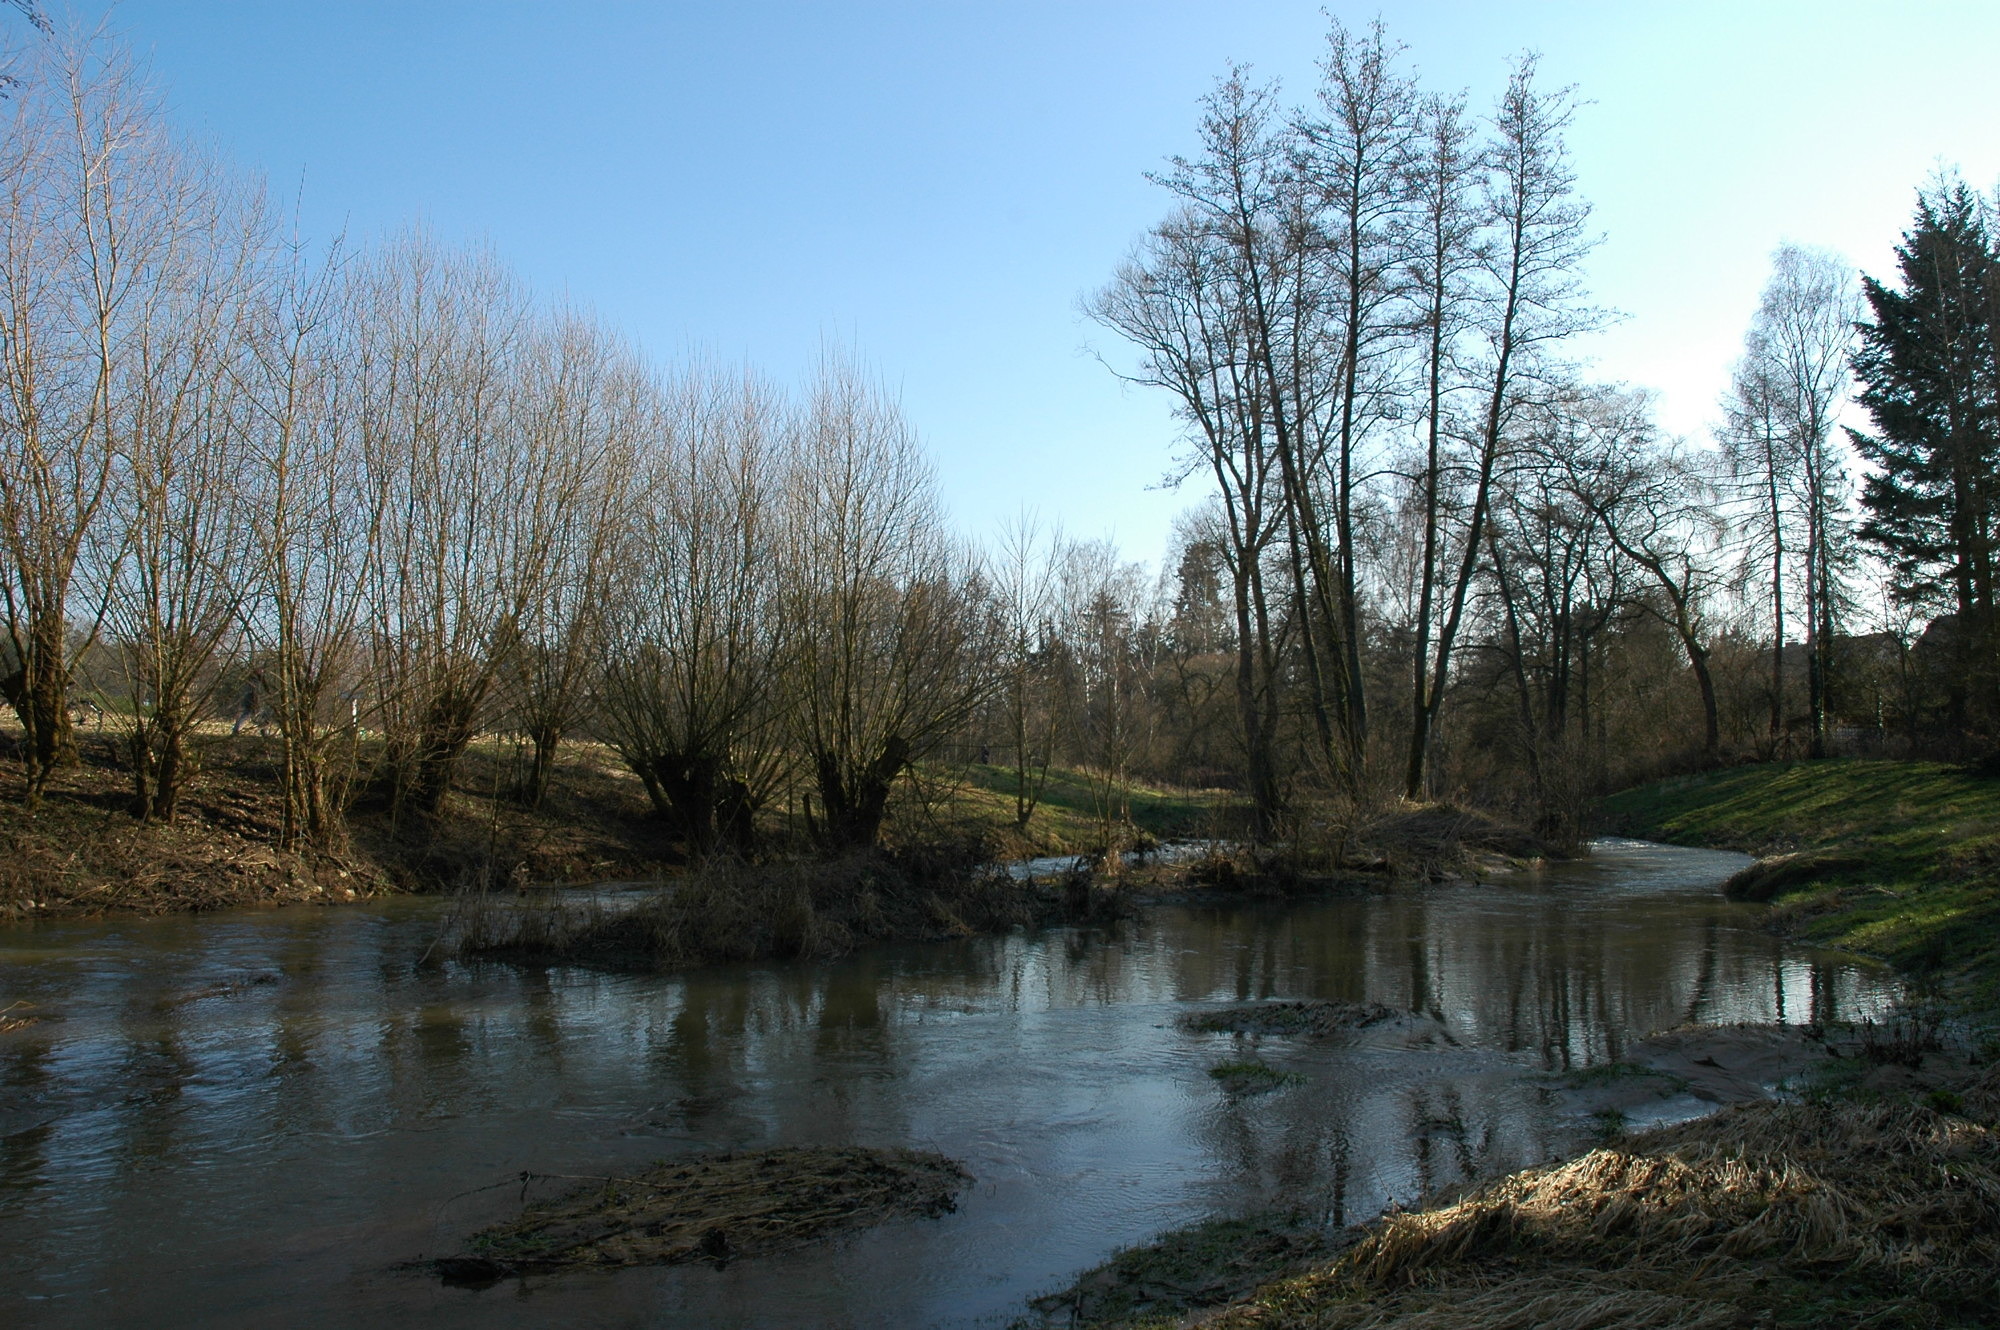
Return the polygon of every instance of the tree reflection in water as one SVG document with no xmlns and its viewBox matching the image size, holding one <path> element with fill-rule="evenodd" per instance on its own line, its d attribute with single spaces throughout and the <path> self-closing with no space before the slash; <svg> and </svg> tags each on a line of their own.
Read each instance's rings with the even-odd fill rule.
<svg viewBox="0 0 2000 1330">
<path fill-rule="evenodd" d="M 399 1319 L 487 1327 L 561 1320 L 707 1326 L 837 1322 L 930 1323 L 999 1318 L 1120 1246 L 1202 1217 L 1282 1206 L 1344 1224 L 1466 1177 L 1548 1157 L 1578 1138 L 1530 1071 L 1614 1061 L 1634 1038 L 1687 1021 L 1815 1020 L 1866 1014 L 1890 996 L 1889 980 L 1851 961 L 1788 948 L 1714 891 L 1735 857 L 1623 844 L 1586 863 L 1502 883 L 1293 903 L 1164 906 L 1109 931 L 1065 931 L 870 951 L 827 965 L 719 967 L 666 976 L 418 963 L 435 933 L 435 903 L 20 928 L 0 934 L 11 992 L 47 1016 L 0 1038 L 0 1237 L 17 1256 L 9 1318 L 61 1325 L 268 1324 L 274 1315 L 361 1325 Z M 977 1179 L 956 1213 L 729 1269 L 638 1270 L 468 1292 L 396 1272 L 397 1261 L 444 1250 L 519 1203 L 519 1170 L 598 1175 L 697 1150 L 843 1143 L 933 1148 L 964 1161 Z M 1452 1039 L 1412 1043 L 1386 1028 L 1319 1040 L 1185 1033 L 1174 1022 L 1191 1005 L 1270 998 L 1375 1002 L 1434 1015 Z M 1205 1073 L 1231 1057 L 1298 1074 L 1265 1093 L 1230 1094 Z"/>
</svg>

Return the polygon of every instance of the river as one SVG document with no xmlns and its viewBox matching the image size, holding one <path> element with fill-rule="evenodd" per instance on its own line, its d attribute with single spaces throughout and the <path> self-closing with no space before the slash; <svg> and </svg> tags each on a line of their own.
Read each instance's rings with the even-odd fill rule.
<svg viewBox="0 0 2000 1330">
<path fill-rule="evenodd" d="M 1585 860 L 1496 881 L 1294 903 L 1158 905 L 1107 933 L 1066 930 L 870 950 L 830 963 L 717 967 L 667 976 L 427 960 L 444 907 L 434 899 L 0 928 L 0 1006 L 36 1019 L 0 1036 L 0 1323 L 49 1326 L 528 1325 L 701 1327 L 999 1325 L 1115 1248 L 1208 1216 L 1284 1207 L 1350 1222 L 1464 1176 L 1526 1165 L 1575 1148 L 1585 1131 L 1536 1073 L 1614 1061 L 1629 1042 L 1678 1022 L 1797 1021 L 1873 1015 L 1896 993 L 1885 970 L 1781 942 L 1715 889 L 1742 856 L 1612 840 Z M 521 1171 L 600 1175 L 699 1150 L 845 1143 L 932 1148 L 963 1161 L 976 1179 L 951 1216 L 895 1224 L 798 1253 L 733 1264 L 540 1277 L 474 1290 L 447 1287 L 403 1262 L 456 1251 L 468 1232 L 518 1210 Z M 1203 1004 L 1275 997 L 1373 1001 L 1435 1014 L 1455 1043 L 1263 1040 L 1256 1053 L 1297 1080 L 1265 1095 L 1226 1094 L 1206 1069 L 1245 1050 L 1234 1035 L 1185 1033 L 1174 1018 Z"/>
</svg>

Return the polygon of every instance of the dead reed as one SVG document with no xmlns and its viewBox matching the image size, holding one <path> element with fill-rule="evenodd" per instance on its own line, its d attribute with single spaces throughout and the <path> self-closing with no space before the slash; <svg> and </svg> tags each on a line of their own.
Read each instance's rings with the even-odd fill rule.
<svg viewBox="0 0 2000 1330">
<path fill-rule="evenodd" d="M 470 897 L 460 906 L 452 943 L 458 954 L 544 962 L 570 961 L 651 968 L 720 962 L 838 956 L 864 942 L 962 937 L 1072 917 L 1074 892 L 1012 878 L 970 847 L 928 847 L 923 850 L 850 855 L 836 860 L 797 859 L 755 864 L 719 858 L 662 884 L 634 904 L 613 906 L 596 897 L 576 901 L 557 894 L 535 902 L 492 893 Z"/>
<path fill-rule="evenodd" d="M 1979 1324 L 2000 1299 L 2000 1074 L 1992 1069 L 1951 1096 L 1960 1112 L 1921 1103 L 1760 1102 L 1631 1138 L 1571 1160 L 1514 1174 L 1422 1211 L 1391 1214 L 1340 1260 L 1312 1274 L 1267 1289 L 1214 1324 L 1324 1330 L 1450 1330 L 1528 1326 L 1636 1330 L 1770 1324 L 1809 1309 L 1846 1324 L 1921 1325 Z"/>
</svg>

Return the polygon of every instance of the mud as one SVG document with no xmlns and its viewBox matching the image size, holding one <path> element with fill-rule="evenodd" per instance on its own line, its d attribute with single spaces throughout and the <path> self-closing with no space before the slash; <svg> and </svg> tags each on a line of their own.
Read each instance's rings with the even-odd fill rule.
<svg viewBox="0 0 2000 1330">
<path fill-rule="evenodd" d="M 955 1210 L 956 1194 L 973 1179 L 957 1162 L 931 1152 L 844 1147 L 783 1149 L 714 1155 L 662 1163 L 633 1176 L 571 1179 L 585 1184 L 551 1199 L 530 1204 L 518 1219 L 474 1234 L 464 1255 L 437 1259 L 432 1267 L 446 1283 L 479 1285 L 520 1274 L 701 1262 L 717 1265 L 792 1249 L 829 1236 L 904 1217 L 934 1217 Z"/>
<path fill-rule="evenodd" d="M 1180 1028 L 1192 1033 L 1226 1033 L 1254 1037 L 1273 1036 L 1315 1039 L 1338 1038 L 1371 1046 L 1404 1048 L 1455 1046 L 1457 1042 L 1439 1020 L 1423 1013 L 1403 1010 L 1374 1002 L 1361 1003 L 1309 1000 L 1256 1002 L 1188 1013 L 1176 1020 Z"/>
</svg>

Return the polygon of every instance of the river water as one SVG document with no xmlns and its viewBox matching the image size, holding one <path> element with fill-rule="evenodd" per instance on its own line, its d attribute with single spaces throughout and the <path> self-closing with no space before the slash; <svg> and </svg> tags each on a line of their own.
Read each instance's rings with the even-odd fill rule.
<svg viewBox="0 0 2000 1330">
<path fill-rule="evenodd" d="M 1859 961 L 1785 945 L 1715 890 L 1741 855 L 1604 841 L 1590 860 L 1481 884 L 1277 905 L 1161 905 L 1109 932 L 1061 931 L 870 950 L 833 963 L 718 967 L 665 977 L 426 960 L 443 908 L 433 900 L 0 929 L 0 1006 L 39 1018 L 0 1037 L 0 1324 L 53 1326 L 347 1324 L 650 1326 L 997 1325 L 1114 1249 L 1202 1218 L 1281 1206 L 1350 1222 L 1464 1176 L 1530 1164 L 1576 1147 L 1584 1130 L 1536 1072 L 1604 1063 L 1650 1031 L 1689 1021 L 1800 1021 L 1873 1015 L 1894 997 L 1893 979 Z M 734 1264 L 542 1277 L 477 1290 L 449 1288 L 401 1263 L 458 1250 L 467 1233 L 518 1210 L 521 1171 L 602 1176 L 697 1150 L 846 1143 L 933 1148 L 963 1161 L 977 1180 L 944 1219 L 906 1221 L 788 1255 Z M 1207 1004 L 1274 997 L 1365 1000 L 1432 1013 L 1453 1037 L 1414 1047 L 1369 1038 L 1316 1042 L 1183 1032 L 1174 1018 Z M 1206 1071 L 1250 1052 L 1298 1077 L 1273 1093 L 1232 1097 Z"/>
</svg>

